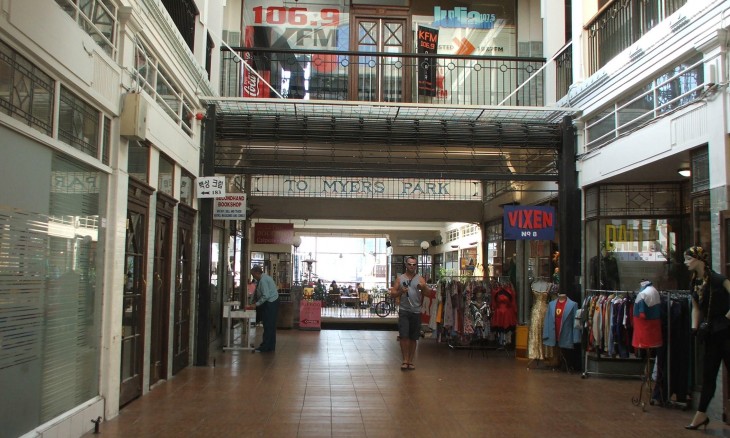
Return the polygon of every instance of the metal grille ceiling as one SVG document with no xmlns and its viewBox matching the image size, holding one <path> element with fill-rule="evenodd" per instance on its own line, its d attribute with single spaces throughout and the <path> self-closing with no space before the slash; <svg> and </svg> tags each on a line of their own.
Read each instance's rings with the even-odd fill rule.
<svg viewBox="0 0 730 438">
<path fill-rule="evenodd" d="M 375 103 L 226 98 L 207 98 L 207 102 L 216 105 L 216 146 L 215 167 L 217 173 L 242 173 L 308 175 L 335 175 L 517 180 L 557 180 L 556 157 L 562 142 L 561 124 L 563 116 L 575 114 L 575 110 L 568 108 L 524 107 L 428 106 L 400 103 Z"/>
</svg>

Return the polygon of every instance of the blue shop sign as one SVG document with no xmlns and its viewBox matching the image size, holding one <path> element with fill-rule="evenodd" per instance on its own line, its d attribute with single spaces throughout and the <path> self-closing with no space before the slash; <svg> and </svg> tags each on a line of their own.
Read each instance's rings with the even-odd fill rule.
<svg viewBox="0 0 730 438">
<path fill-rule="evenodd" d="M 555 234 L 555 211 L 554 207 L 546 206 L 512 206 L 506 205 L 504 208 L 504 240 L 554 240 Z"/>
</svg>

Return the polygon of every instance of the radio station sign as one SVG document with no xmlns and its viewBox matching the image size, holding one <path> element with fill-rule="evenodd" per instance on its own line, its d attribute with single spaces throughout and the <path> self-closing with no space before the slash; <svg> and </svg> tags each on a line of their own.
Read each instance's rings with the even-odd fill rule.
<svg viewBox="0 0 730 438">
<path fill-rule="evenodd" d="M 504 240 L 554 240 L 555 234 L 555 211 L 553 207 L 545 206 L 504 206 Z"/>
<path fill-rule="evenodd" d="M 214 198 L 213 215 L 213 219 L 220 220 L 246 220 L 246 194 L 235 194 L 231 193 L 223 197 Z"/>
</svg>

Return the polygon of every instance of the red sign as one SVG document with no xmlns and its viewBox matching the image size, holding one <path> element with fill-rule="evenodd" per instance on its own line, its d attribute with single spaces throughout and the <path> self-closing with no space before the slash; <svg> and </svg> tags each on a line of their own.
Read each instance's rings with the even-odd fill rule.
<svg viewBox="0 0 730 438">
<path fill-rule="evenodd" d="M 321 330 L 321 301 L 312 301 L 302 300 L 300 303 L 300 315 L 299 328 L 306 330 Z"/>
<path fill-rule="evenodd" d="M 254 230 L 254 244 L 286 244 L 291 245 L 294 237 L 294 228 L 293 224 L 273 223 L 256 223 Z"/>
</svg>

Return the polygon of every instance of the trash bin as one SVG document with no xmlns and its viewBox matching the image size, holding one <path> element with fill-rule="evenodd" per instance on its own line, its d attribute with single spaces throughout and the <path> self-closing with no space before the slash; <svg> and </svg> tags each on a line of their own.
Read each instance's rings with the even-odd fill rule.
<svg viewBox="0 0 730 438">
<path fill-rule="evenodd" d="M 293 307 L 291 299 L 291 294 L 284 294 L 280 293 L 279 296 L 280 303 L 279 304 L 279 309 L 277 319 L 277 329 L 292 329 L 293 325 Z"/>
</svg>

